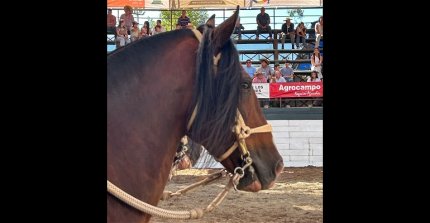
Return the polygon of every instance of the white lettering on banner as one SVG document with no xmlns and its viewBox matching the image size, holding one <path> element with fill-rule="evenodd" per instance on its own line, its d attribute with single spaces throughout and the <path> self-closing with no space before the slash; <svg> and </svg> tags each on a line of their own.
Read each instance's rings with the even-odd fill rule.
<svg viewBox="0 0 430 223">
<path fill-rule="evenodd" d="M 258 99 L 259 98 L 269 98 L 270 96 L 269 91 L 270 93 L 270 88 L 269 83 L 253 83 L 252 85 Z"/>
<path fill-rule="evenodd" d="M 287 86 L 280 85 L 279 87 L 279 91 L 286 91 L 284 92 L 299 90 L 307 90 L 312 91 L 321 89 L 321 86 L 319 85 L 308 85 L 302 86 L 304 85 L 298 86 L 293 86 L 285 85 Z"/>
</svg>

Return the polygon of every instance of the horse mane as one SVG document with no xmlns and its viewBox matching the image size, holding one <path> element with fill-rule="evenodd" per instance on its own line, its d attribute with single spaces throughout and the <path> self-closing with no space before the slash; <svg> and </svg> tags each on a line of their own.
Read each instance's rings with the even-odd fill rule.
<svg viewBox="0 0 430 223">
<path fill-rule="evenodd" d="M 193 105 L 198 104 L 198 110 L 194 121 L 188 135 L 194 140 L 204 146 L 212 156 L 219 157 L 235 140 L 232 130 L 235 123 L 236 113 L 239 104 L 241 73 L 238 53 L 230 38 L 222 47 L 221 52 L 221 60 L 218 62 L 217 73 L 215 73 L 213 59 L 215 52 L 214 46 L 216 44 L 213 38 L 213 33 L 214 29 L 210 27 L 205 27 L 202 40 L 197 53 L 196 72 L 196 82 L 193 94 Z"/>
</svg>

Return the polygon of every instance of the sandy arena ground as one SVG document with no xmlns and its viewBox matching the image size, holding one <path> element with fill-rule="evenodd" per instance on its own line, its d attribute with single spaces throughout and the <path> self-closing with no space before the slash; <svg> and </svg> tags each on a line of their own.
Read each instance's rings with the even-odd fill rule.
<svg viewBox="0 0 430 223">
<path fill-rule="evenodd" d="M 312 167 L 306 167 L 304 168 L 285 168 L 283 172 L 278 179 L 274 187 L 269 190 L 264 190 L 254 193 L 231 190 L 222 203 L 213 212 L 205 214 L 202 219 L 192 220 L 178 220 L 164 219 L 156 217 L 151 218 L 151 223 L 174 223 L 187 222 L 191 223 L 204 222 L 214 223 L 223 222 L 241 223 L 258 222 L 303 223 L 318 223 L 323 222 L 322 204 L 323 184 L 323 175 L 322 168 Z M 171 210 L 189 210 L 196 207 L 204 208 L 212 201 L 228 182 L 227 177 L 212 184 L 197 188 L 180 197 L 175 197 L 165 201 L 160 201 L 159 207 Z M 174 191 L 183 188 L 192 183 L 205 178 L 206 175 L 219 171 L 215 169 L 190 169 L 179 171 L 168 184 L 166 190 Z"/>
</svg>

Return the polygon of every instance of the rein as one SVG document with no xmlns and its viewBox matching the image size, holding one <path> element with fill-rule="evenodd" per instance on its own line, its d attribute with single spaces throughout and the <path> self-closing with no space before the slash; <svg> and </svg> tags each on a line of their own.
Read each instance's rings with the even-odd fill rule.
<svg viewBox="0 0 430 223">
<path fill-rule="evenodd" d="M 272 132 L 271 124 L 266 124 L 252 129 L 246 125 L 240 112 L 237 108 L 236 123 L 232 131 L 236 134 L 236 141 L 226 152 L 216 159 L 217 161 L 221 162 L 231 155 L 236 148 L 240 148 L 241 154 L 245 164 L 241 167 L 236 167 L 234 170 L 234 174 L 229 174 L 231 178 L 229 182 L 225 187 L 223 191 L 219 193 L 209 205 L 205 209 L 195 208 L 189 211 L 174 211 L 162 209 L 144 202 L 134 197 L 116 186 L 107 179 L 107 192 L 124 202 L 132 207 L 145 213 L 163 218 L 182 219 L 197 219 L 202 217 L 205 212 L 210 212 L 216 208 L 223 200 L 231 188 L 237 190 L 236 187 L 239 183 L 239 181 L 245 174 L 245 169 L 249 168 L 251 172 L 255 172 L 251 165 L 252 161 L 250 154 L 245 143 L 245 139 L 254 133 Z M 187 125 L 187 130 L 190 129 L 198 111 L 198 103 L 195 107 Z M 201 42 L 202 34 L 196 29 L 191 29 L 198 41 Z M 214 69 L 216 69 L 221 56 L 221 52 L 214 56 Z"/>
</svg>

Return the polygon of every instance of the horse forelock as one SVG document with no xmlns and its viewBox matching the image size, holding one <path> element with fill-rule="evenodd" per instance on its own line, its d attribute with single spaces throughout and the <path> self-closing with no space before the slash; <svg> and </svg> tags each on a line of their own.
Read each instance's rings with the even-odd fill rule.
<svg viewBox="0 0 430 223">
<path fill-rule="evenodd" d="M 235 123 L 236 112 L 239 104 L 240 90 L 239 88 L 241 79 L 241 68 L 237 51 L 230 39 L 221 49 L 221 58 L 215 70 L 213 65 L 216 48 L 214 49 L 213 29 L 210 27 L 205 27 L 202 40 L 198 49 L 196 67 L 196 84 L 194 88 L 193 99 L 193 105 L 198 104 L 198 110 L 189 134 L 192 139 L 201 144 L 207 149 L 212 156 L 218 156 L 224 152 L 235 140 L 232 129 Z"/>
</svg>

